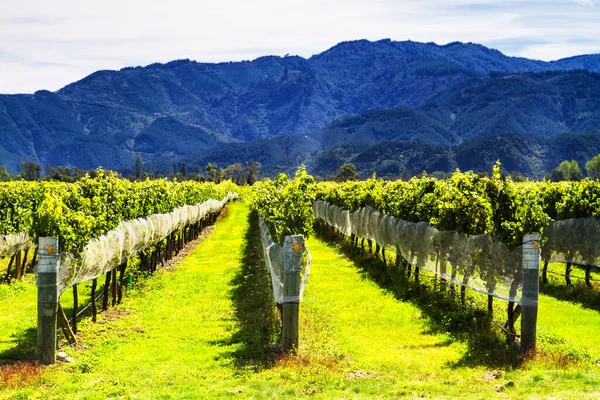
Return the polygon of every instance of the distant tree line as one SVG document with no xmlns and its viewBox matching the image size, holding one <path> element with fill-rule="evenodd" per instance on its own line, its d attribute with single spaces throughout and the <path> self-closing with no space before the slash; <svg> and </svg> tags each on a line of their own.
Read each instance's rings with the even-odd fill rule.
<svg viewBox="0 0 600 400">
<path fill-rule="evenodd" d="M 32 161 L 26 161 L 21 163 L 21 170 L 19 173 L 13 174 L 8 173 L 7 169 L 4 165 L 0 165 L 0 181 L 22 180 L 33 181 L 38 181 L 42 180 L 51 181 L 74 182 L 82 178 L 87 175 L 93 178 L 97 175 L 97 170 L 84 170 L 80 168 L 58 166 L 54 167 L 45 163 L 42 175 L 42 167 L 38 164 Z M 118 174 L 118 171 L 110 171 L 113 172 Z"/>
<path fill-rule="evenodd" d="M 133 180 L 141 180 L 167 177 L 172 179 L 183 180 L 208 181 L 218 183 L 225 180 L 231 180 L 239 185 L 252 185 L 259 179 L 260 175 L 261 164 L 254 161 L 243 164 L 239 163 L 232 164 L 224 168 L 215 163 L 209 163 L 204 167 L 198 164 L 194 165 L 193 170 L 189 171 L 188 166 L 183 162 L 175 166 L 170 176 L 158 175 L 144 170 L 141 155 L 137 155 L 133 169 L 126 168 L 120 172 L 112 171 L 123 177 Z M 84 170 L 80 168 L 44 165 L 43 172 L 40 165 L 32 161 L 21 162 L 21 172 L 16 174 L 9 174 L 5 165 L 0 165 L 0 181 L 20 180 L 20 179 L 32 181 L 43 180 L 50 180 L 68 182 L 74 182 L 83 177 L 87 174 L 92 177 L 96 176 L 96 170 Z M 557 181 L 578 181 L 584 179 L 584 174 L 576 160 L 564 160 L 546 176 L 544 180 Z M 360 179 L 355 164 L 347 163 L 340 166 L 336 174 L 327 176 L 325 180 L 341 182 Z M 584 164 L 588 179 L 600 179 L 600 153 Z M 452 173 L 437 171 L 429 175 L 441 179 L 448 177 Z M 517 172 L 510 174 L 513 180 L 520 181 L 527 179 Z"/>
<path fill-rule="evenodd" d="M 180 181 L 187 180 L 219 182 L 226 180 L 231 180 L 239 185 L 252 185 L 259 179 L 261 165 L 257 162 L 249 162 L 243 165 L 239 163 L 233 164 L 221 169 L 216 163 L 208 163 L 204 168 L 196 163 L 192 171 L 188 171 L 188 167 L 185 162 L 177 165 L 170 176 L 158 175 L 144 170 L 141 155 L 137 155 L 133 169 L 126 168 L 121 171 L 112 171 L 121 176 L 133 181 L 166 177 Z M 49 180 L 67 182 L 74 182 L 88 175 L 94 178 L 97 174 L 96 170 L 84 170 L 79 168 L 45 165 L 43 169 L 40 165 L 32 161 L 21 162 L 21 171 L 16 174 L 9 174 L 5 165 L 0 165 L 0 181 L 21 180 L 21 179 L 30 181 Z"/>
<path fill-rule="evenodd" d="M 584 174 L 576 160 L 566 161 L 563 161 L 546 176 L 546 179 L 554 182 L 561 181 L 579 181 L 584 178 Z M 585 168 L 587 173 L 587 177 L 595 180 L 600 178 L 600 154 L 598 154 L 585 164 Z"/>
</svg>

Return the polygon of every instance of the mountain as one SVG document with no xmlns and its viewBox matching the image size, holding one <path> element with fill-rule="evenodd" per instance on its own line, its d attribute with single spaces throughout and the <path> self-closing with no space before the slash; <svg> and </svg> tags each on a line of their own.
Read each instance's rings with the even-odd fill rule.
<svg viewBox="0 0 600 400">
<path fill-rule="evenodd" d="M 488 122 L 495 115 L 492 100 L 478 94 L 481 89 L 491 96 L 505 94 L 505 106 L 519 85 L 505 77 L 489 77 L 492 72 L 523 73 L 580 69 L 600 72 L 600 55 L 574 57 L 550 63 L 506 56 L 496 50 L 472 43 L 452 43 L 442 46 L 431 43 L 360 40 L 342 43 L 310 58 L 265 56 L 252 61 L 211 64 L 183 60 L 113 71 L 99 71 L 54 93 L 43 91 L 30 95 L 0 95 L 0 162 L 14 172 L 22 160 L 89 168 L 99 165 L 110 168 L 132 165 L 135 154 L 142 154 L 145 160 L 175 160 L 212 149 L 226 143 L 240 143 L 283 136 L 306 135 L 326 128 L 336 120 L 338 133 L 332 133 L 332 143 L 375 143 L 382 140 L 407 140 L 448 145 L 484 135 L 499 133 L 504 116 Z M 541 126 L 544 134 L 594 127 L 596 115 L 585 108 L 593 99 L 582 105 L 574 91 L 575 104 L 571 106 L 584 121 L 578 124 L 566 122 L 564 131 L 556 121 L 561 115 L 550 114 L 550 122 L 519 118 L 511 121 L 510 133 L 515 125 L 524 129 Z M 354 114 L 346 123 L 357 124 L 356 118 L 370 118 L 377 114 L 379 122 L 372 122 L 372 127 L 386 125 L 381 111 L 366 112 L 374 109 L 395 109 L 393 118 L 402 129 L 397 132 L 383 129 L 380 133 L 365 127 L 352 138 L 339 137 L 346 129 L 339 118 Z M 544 90 L 555 90 L 552 83 L 540 83 Z M 467 109 L 461 106 L 463 100 L 476 104 Z M 471 126 L 473 118 L 480 118 L 481 126 Z"/>
<path fill-rule="evenodd" d="M 482 80 L 474 85 L 451 90 L 427 103 L 418 110 L 440 122 L 463 142 L 484 136 L 507 133 L 533 133 L 543 135 L 550 135 L 569 132 L 585 132 L 600 129 L 600 74 L 581 70 L 568 72 L 555 72 L 493 75 L 490 79 Z"/>
<path fill-rule="evenodd" d="M 369 110 L 360 115 L 344 117 L 335 121 L 326 127 L 312 134 L 326 149 L 346 144 L 373 144 L 384 141 L 403 141 L 445 145 L 452 145 L 462 143 L 485 136 L 511 133 L 547 135 L 572 132 L 581 133 L 600 129 L 600 74 L 582 70 L 577 71 L 512 74 L 496 74 L 447 91 L 417 108 L 402 107 L 384 110 Z"/>
<path fill-rule="evenodd" d="M 369 110 L 360 115 L 343 117 L 335 121 L 323 129 L 310 134 L 318 139 L 325 148 L 331 148 L 347 144 L 373 144 L 384 141 L 397 141 L 416 142 L 449 145 L 460 142 L 461 138 L 455 134 L 442 122 L 417 109 L 405 107 L 400 107 L 384 110 Z"/>
</svg>

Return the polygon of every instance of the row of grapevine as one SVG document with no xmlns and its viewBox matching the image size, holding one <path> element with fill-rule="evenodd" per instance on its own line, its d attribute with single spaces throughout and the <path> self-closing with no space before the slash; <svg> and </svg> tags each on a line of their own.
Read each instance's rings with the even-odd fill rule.
<svg viewBox="0 0 600 400">
<path fill-rule="evenodd" d="M 155 214 L 164 214 L 186 205 L 196 205 L 210 199 L 222 199 L 230 192 L 235 191 L 235 185 L 230 182 L 219 184 L 188 181 L 179 183 L 163 179 L 132 182 L 98 170 L 98 176 L 94 178 L 86 177 L 75 183 L 47 182 L 9 182 L 0 184 L 0 250 L 3 256 L 10 256 L 21 250 L 32 246 L 40 236 L 49 236 L 58 237 L 63 251 L 79 255 L 89 242 L 117 228 L 121 221 L 133 220 Z"/>
<path fill-rule="evenodd" d="M 317 185 L 316 198 L 353 212 L 367 205 L 385 214 L 411 222 L 427 222 L 441 231 L 455 231 L 469 235 L 490 234 L 493 239 L 512 248 L 521 244 L 523 234 L 527 232 L 541 232 L 544 280 L 549 261 L 566 263 L 565 273 L 566 283 L 570 284 L 569 276 L 572 264 L 586 269 L 586 283 L 591 287 L 590 276 L 592 266 L 600 264 L 600 225 L 596 217 L 600 215 L 600 182 L 589 180 L 578 182 L 514 182 L 509 178 L 502 178 L 497 164 L 491 177 L 480 176 L 470 172 L 453 174 L 448 180 L 438 180 L 427 176 L 415 178 L 408 181 L 387 181 L 372 179 L 363 182 L 321 183 Z"/>
<path fill-rule="evenodd" d="M 286 235 L 302 235 L 307 236 L 312 232 L 314 219 L 314 215 L 312 207 L 315 199 L 316 190 L 314 178 L 301 166 L 293 179 L 284 174 L 280 174 L 273 180 L 268 179 L 257 183 L 253 186 L 253 196 L 252 209 L 256 211 L 266 224 L 274 242 L 282 244 Z"/>
<path fill-rule="evenodd" d="M 416 177 L 408 181 L 386 181 L 373 178 L 363 181 L 313 183 L 312 178 L 301 169 L 293 181 L 283 174 L 272 181 L 264 182 L 255 189 L 255 208 L 262 214 L 273 237 L 280 239 L 283 232 L 308 233 L 315 218 L 308 205 L 315 201 L 320 204 L 320 215 L 332 223 L 345 211 L 348 217 L 368 206 L 374 211 L 375 219 L 367 221 L 374 227 L 384 222 L 390 226 L 390 218 L 403 224 L 426 223 L 428 228 L 420 231 L 414 225 L 408 230 L 433 239 L 430 253 L 446 253 L 465 273 L 465 282 L 473 275 L 474 257 L 458 257 L 458 254 L 477 247 L 479 254 L 477 263 L 482 281 L 478 286 L 491 288 L 495 287 L 499 274 L 509 282 L 510 294 L 503 292 L 499 297 L 515 299 L 515 285 L 521 281 L 518 248 L 523 242 L 523 234 L 530 232 L 541 232 L 542 256 L 545 263 L 544 272 L 550 260 L 567 263 L 567 282 L 571 264 L 586 267 L 588 284 L 591 265 L 600 265 L 600 225 L 596 217 L 600 214 L 600 182 L 588 180 L 580 182 L 514 182 L 508 177 L 502 177 L 498 163 L 489 177 L 467 172 L 457 172 L 448 179 L 440 180 L 428 176 Z M 421 251 L 422 257 L 408 255 L 406 259 L 425 264 L 440 257 L 427 256 L 427 251 Z M 409 247 L 417 247 L 417 239 L 412 240 Z M 366 221 L 363 217 L 354 214 L 353 218 Z M 461 267 L 467 258 L 472 260 Z M 409 242 L 404 240 L 402 245 L 406 247 Z M 334 219 L 331 212 L 339 214 Z"/>
<path fill-rule="evenodd" d="M 281 345 L 284 352 L 294 352 L 298 348 L 299 308 L 303 292 L 310 274 L 311 255 L 304 239 L 312 232 L 315 217 L 312 208 L 314 197 L 314 179 L 301 167 L 293 179 L 282 173 L 276 179 L 256 183 L 253 188 L 253 195 L 252 209 L 258 214 L 261 238 L 265 261 L 270 272 L 273 293 L 282 324 Z"/>
<path fill-rule="evenodd" d="M 55 362 L 57 322 L 71 343 L 76 341 L 78 310 L 78 284 L 92 279 L 91 296 L 92 318 L 96 319 L 97 279 L 106 274 L 103 290 L 102 308 L 107 309 L 112 292 L 112 304 L 120 303 L 125 274 L 152 274 L 159 264 L 169 259 L 189 241 L 197 238 L 203 227 L 213 222 L 225 204 L 236 197 L 237 186 L 229 181 L 218 184 L 187 181 L 180 183 L 163 179 L 132 182 L 98 170 L 97 178 L 86 177 L 76 183 L 36 182 L 11 182 L 0 185 L 0 248 L 3 256 L 11 255 L 7 277 L 14 259 L 17 266 L 27 264 L 19 262 L 22 248 L 17 242 L 27 242 L 25 254 L 27 259 L 27 250 L 39 242 L 39 259 L 35 282 L 38 287 L 38 346 L 41 363 L 48 364 Z M 74 298 L 73 314 L 69 323 L 60 304 L 60 294 L 72 286 Z M 15 276 L 19 278 L 19 267 Z"/>
</svg>

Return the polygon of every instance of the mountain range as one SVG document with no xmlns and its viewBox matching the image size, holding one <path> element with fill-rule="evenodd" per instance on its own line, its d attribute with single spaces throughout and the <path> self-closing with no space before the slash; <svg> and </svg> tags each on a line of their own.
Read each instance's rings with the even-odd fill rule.
<svg viewBox="0 0 600 400">
<path fill-rule="evenodd" d="M 537 177 L 553 166 L 548 162 L 564 158 L 558 151 L 577 134 L 585 149 L 593 149 L 600 123 L 600 55 L 585 55 L 548 62 L 506 56 L 500 52 L 478 44 L 457 42 L 445 44 L 375 40 L 346 41 L 310 58 L 266 56 L 250 61 L 210 64 L 184 60 L 112 71 L 98 71 L 55 92 L 39 91 L 33 94 L 0 95 L 0 162 L 16 173 L 22 160 L 90 169 L 100 166 L 117 169 L 131 166 L 139 153 L 151 168 L 167 170 L 180 161 L 193 163 L 216 162 L 221 165 L 252 160 L 262 162 L 266 173 L 292 169 L 303 161 L 318 174 L 328 174 L 339 167 L 339 162 L 353 160 L 365 174 L 371 168 L 395 176 L 411 171 L 436 170 L 445 171 L 457 167 L 487 168 L 488 160 L 479 165 L 468 152 L 481 152 L 490 159 L 508 157 L 507 152 L 528 148 L 517 144 L 520 139 L 540 152 L 518 158 L 533 160 L 529 163 L 515 163 L 516 170 Z M 432 152 L 441 156 L 439 163 L 429 157 Z M 370 157 L 377 161 L 359 164 Z M 504 145 L 492 144 L 499 139 Z"/>
</svg>

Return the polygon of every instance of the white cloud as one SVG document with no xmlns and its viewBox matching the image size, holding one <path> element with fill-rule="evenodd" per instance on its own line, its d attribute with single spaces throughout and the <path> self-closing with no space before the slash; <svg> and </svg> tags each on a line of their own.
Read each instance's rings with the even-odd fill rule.
<svg viewBox="0 0 600 400">
<path fill-rule="evenodd" d="M 277 1 L 273 0 L 172 0 L 168 3 L 154 0 L 105 0 L 98 2 L 67 0 L 2 0 L 0 7 L 0 93 L 31 92 L 40 88 L 55 90 L 98 69 L 110 69 L 188 58 L 209 62 L 250 59 L 267 54 L 297 54 L 307 57 L 325 50 L 340 41 L 364 38 L 374 40 L 385 38 L 400 40 L 434 41 L 441 44 L 457 40 L 495 44 L 502 51 L 502 43 L 524 42 L 513 55 L 547 59 L 572 55 L 597 48 L 600 16 L 600 9 L 575 4 L 594 6 L 593 0 L 430 0 L 426 1 L 398 0 L 302 0 Z M 593 41 L 582 46 L 582 40 Z"/>
<path fill-rule="evenodd" d="M 594 6 L 595 4 L 595 0 L 573 0 L 575 3 L 586 6 Z"/>
<path fill-rule="evenodd" d="M 524 57 L 545 60 L 557 60 L 557 59 L 569 57 L 575 54 L 595 54 L 600 53 L 600 44 L 596 43 L 586 44 L 554 43 L 548 43 L 544 44 L 537 44 L 526 47 L 515 54 Z"/>
</svg>

